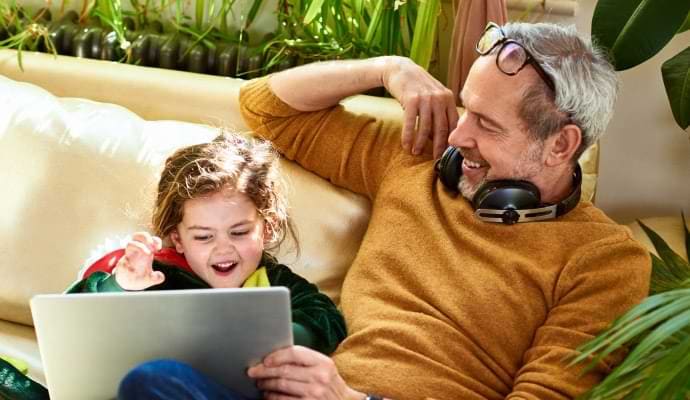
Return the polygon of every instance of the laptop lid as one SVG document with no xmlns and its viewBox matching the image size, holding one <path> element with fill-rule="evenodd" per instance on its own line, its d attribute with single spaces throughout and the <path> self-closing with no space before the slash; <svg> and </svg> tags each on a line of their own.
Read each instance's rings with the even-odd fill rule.
<svg viewBox="0 0 690 400">
<path fill-rule="evenodd" d="M 284 286 L 252 289 L 200 289 L 115 293 L 38 295 L 31 299 L 31 309 L 48 387 L 52 400 L 105 399 L 115 398 L 119 383 L 129 370 L 142 362 L 163 358 L 180 360 L 189 364 L 226 386 L 249 397 L 259 398 L 260 394 L 253 381 L 246 376 L 246 369 L 274 350 L 293 344 L 289 292 Z"/>
</svg>

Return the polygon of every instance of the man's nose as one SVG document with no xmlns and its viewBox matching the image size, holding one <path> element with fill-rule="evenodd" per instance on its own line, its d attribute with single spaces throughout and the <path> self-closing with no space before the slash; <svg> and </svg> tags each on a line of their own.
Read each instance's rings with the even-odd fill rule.
<svg viewBox="0 0 690 400">
<path fill-rule="evenodd" d="M 462 147 L 474 147 L 474 141 L 471 127 L 469 126 L 467 113 L 463 112 L 463 113 L 459 118 L 456 126 L 454 130 L 449 134 L 448 141 L 449 145 L 457 148 Z"/>
</svg>

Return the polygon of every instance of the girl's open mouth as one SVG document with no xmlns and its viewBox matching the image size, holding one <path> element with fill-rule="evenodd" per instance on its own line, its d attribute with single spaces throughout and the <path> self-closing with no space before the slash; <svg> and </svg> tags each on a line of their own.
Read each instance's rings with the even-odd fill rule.
<svg viewBox="0 0 690 400">
<path fill-rule="evenodd" d="M 219 263 L 213 264 L 211 265 L 214 270 L 220 273 L 226 274 L 233 270 L 233 268 L 239 263 L 235 262 L 222 262 L 224 263 Z"/>
</svg>

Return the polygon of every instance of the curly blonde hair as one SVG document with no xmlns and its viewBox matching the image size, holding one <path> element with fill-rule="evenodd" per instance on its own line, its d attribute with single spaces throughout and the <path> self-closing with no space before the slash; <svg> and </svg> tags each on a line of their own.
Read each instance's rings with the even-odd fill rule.
<svg viewBox="0 0 690 400">
<path fill-rule="evenodd" d="M 267 250 L 277 249 L 289 233 L 296 240 L 294 229 L 288 215 L 286 187 L 279 168 L 278 155 L 269 142 L 237 133 L 224 131 L 211 142 L 193 145 L 179 149 L 167 159 L 159 181 L 157 195 L 152 217 L 153 233 L 162 238 L 166 238 L 183 219 L 183 204 L 188 200 L 210 195 L 229 188 L 246 195 L 251 199 L 266 224 L 266 234 L 265 245 Z"/>
</svg>

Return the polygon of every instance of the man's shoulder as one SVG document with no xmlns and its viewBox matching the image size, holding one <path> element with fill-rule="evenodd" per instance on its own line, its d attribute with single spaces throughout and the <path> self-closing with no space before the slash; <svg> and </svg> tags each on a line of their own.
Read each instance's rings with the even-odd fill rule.
<svg viewBox="0 0 690 400">
<path fill-rule="evenodd" d="M 588 201 L 581 201 L 572 211 L 564 216 L 564 220 L 570 222 L 603 226 L 607 226 L 611 229 L 618 230 L 625 230 L 625 227 L 612 220 L 605 212 Z"/>
<path fill-rule="evenodd" d="M 629 228 L 614 221 L 601 210 L 590 202 L 584 200 L 573 210 L 560 218 L 540 224 L 542 236 L 548 236 L 547 241 L 555 241 L 566 244 L 571 249 L 593 246 L 622 245 L 637 247 L 642 247 L 634 238 Z"/>
<path fill-rule="evenodd" d="M 604 247 L 612 246 L 617 247 L 622 246 L 628 250 L 643 253 L 644 248 L 634 237 L 629 227 L 620 224 L 613 220 L 602 210 L 589 202 L 582 202 L 565 219 L 571 226 L 573 234 L 581 239 L 583 246 Z"/>
</svg>

